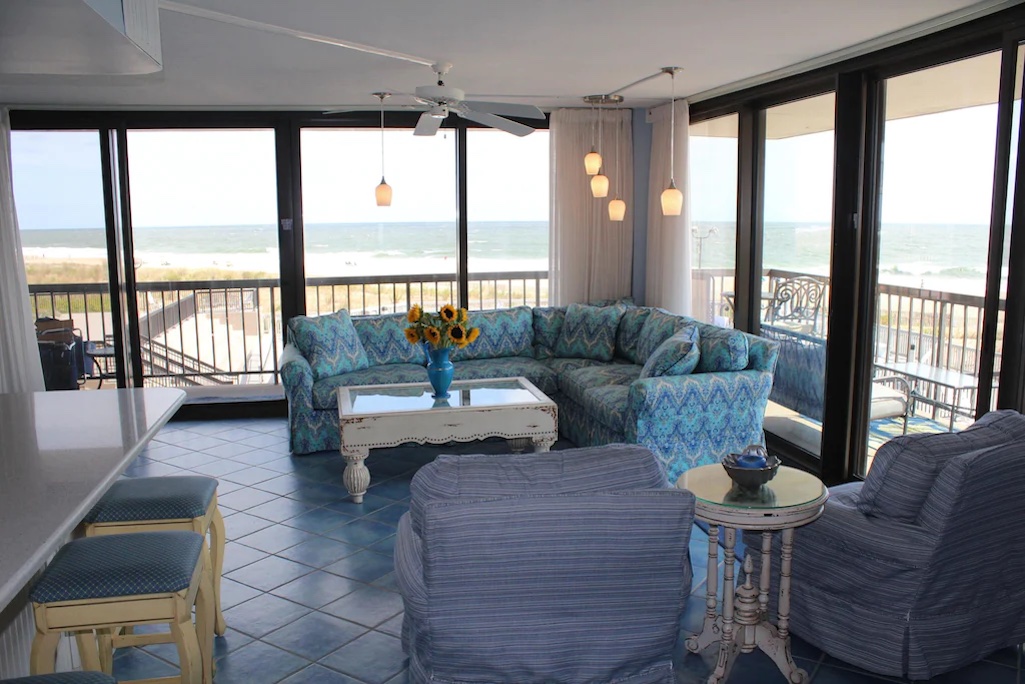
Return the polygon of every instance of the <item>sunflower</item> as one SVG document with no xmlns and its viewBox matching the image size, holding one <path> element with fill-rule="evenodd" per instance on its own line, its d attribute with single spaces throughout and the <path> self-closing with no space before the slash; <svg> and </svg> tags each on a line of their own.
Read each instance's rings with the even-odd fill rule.
<svg viewBox="0 0 1025 684">
<path fill-rule="evenodd" d="M 416 323 L 420 321 L 422 314 L 422 308 L 418 305 L 414 304 L 407 313 L 407 319 L 409 323 Z M 407 331 L 407 339 L 414 343 L 419 340 L 412 340 L 409 336 Z"/>
<path fill-rule="evenodd" d="M 448 336 L 451 341 L 458 346 L 462 346 L 466 343 L 468 343 L 466 331 L 461 324 L 457 324 L 448 329 Z"/>
<path fill-rule="evenodd" d="M 424 334 L 427 340 L 433 345 L 437 346 L 441 339 L 441 334 L 437 327 L 430 326 L 425 329 Z"/>
<path fill-rule="evenodd" d="M 466 308 L 459 308 L 457 320 L 460 323 L 466 323 L 468 320 L 468 312 Z"/>
<path fill-rule="evenodd" d="M 421 337 L 420 333 L 416 328 L 412 327 L 404 328 L 404 332 L 407 340 L 412 344 L 416 344 L 421 341 Z"/>
<path fill-rule="evenodd" d="M 467 342 L 470 343 L 474 342 L 480 334 L 479 328 L 470 328 L 467 334 Z"/>
<path fill-rule="evenodd" d="M 445 304 L 439 311 L 439 315 L 442 320 L 447 323 L 455 320 L 457 316 L 457 310 L 449 304 Z"/>
</svg>

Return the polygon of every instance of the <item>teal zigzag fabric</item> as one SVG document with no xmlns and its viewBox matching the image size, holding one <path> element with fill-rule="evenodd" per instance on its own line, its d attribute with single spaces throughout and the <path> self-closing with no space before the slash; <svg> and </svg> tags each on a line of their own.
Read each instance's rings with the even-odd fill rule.
<svg viewBox="0 0 1025 684">
<path fill-rule="evenodd" d="M 521 306 L 515 308 L 481 312 L 473 311 L 470 315 L 469 326 L 480 329 L 480 334 L 476 341 L 463 349 L 455 349 L 450 357 L 453 362 L 464 360 L 522 356 L 533 357 L 533 316 L 530 307 Z"/>
<path fill-rule="evenodd" d="M 507 357 L 499 359 L 482 359 L 463 361 L 455 364 L 454 380 L 486 379 L 504 377 L 525 377 L 547 395 L 554 393 L 557 389 L 557 375 L 543 363 L 532 358 L 516 357 Z"/>
<path fill-rule="evenodd" d="M 313 407 L 319 410 L 329 409 L 337 410 L 337 391 L 339 387 L 385 384 L 423 382 L 428 382 L 426 369 L 423 365 L 405 363 L 372 367 L 336 376 L 320 379 L 312 385 Z"/>
<path fill-rule="evenodd" d="M 555 356 L 554 350 L 565 320 L 566 307 L 539 307 L 533 309 L 534 352 L 537 359 L 547 359 Z"/>
<path fill-rule="evenodd" d="M 643 365 L 659 345 L 671 336 L 681 327 L 688 322 L 686 318 L 669 313 L 661 309 L 651 309 L 649 315 L 644 322 L 637 343 L 636 362 Z"/>
<path fill-rule="evenodd" d="M 603 387 L 598 387 L 587 390 L 584 394 L 583 408 L 592 416 L 609 429 L 618 433 L 624 432 L 627 418 L 629 387 L 625 385 L 612 385 Z"/>
<path fill-rule="evenodd" d="M 578 446 L 594 446 L 627 441 L 623 433 L 611 429 L 594 418 L 591 414 L 575 401 L 565 397 L 559 399 L 559 429 L 560 433 Z"/>
<path fill-rule="evenodd" d="M 368 358 L 348 312 L 344 309 L 335 313 L 317 317 L 297 316 L 289 320 L 288 327 L 291 339 L 310 363 L 315 378 L 319 379 L 369 367 Z"/>
<path fill-rule="evenodd" d="M 649 357 L 641 370 L 640 377 L 644 378 L 662 376 L 671 376 L 688 375 L 697 367 L 699 360 L 699 333 L 697 325 L 686 325 L 661 344 Z"/>
<path fill-rule="evenodd" d="M 704 331 L 699 340 L 700 356 L 695 370 L 700 373 L 741 371 L 748 367 L 748 342 L 747 335 L 741 331 L 713 327 Z"/>
<path fill-rule="evenodd" d="M 628 386 L 639 377 L 641 367 L 633 364 L 611 364 L 586 367 L 560 375 L 558 382 L 560 391 L 581 405 L 585 405 L 587 401 L 585 397 L 588 390 L 617 385 Z"/>
<path fill-rule="evenodd" d="M 825 340 L 767 325 L 762 327 L 762 335 L 778 342 L 778 362 L 776 367 L 774 383 L 770 399 L 775 402 L 813 419 L 821 421 L 823 417 L 824 397 L 824 379 L 826 355 Z"/>
<path fill-rule="evenodd" d="M 638 345 L 644 324 L 651 312 L 651 308 L 635 307 L 628 307 L 619 323 L 616 340 L 616 355 L 636 363 L 643 365 L 638 356 Z"/>
<path fill-rule="evenodd" d="M 353 324 L 366 353 L 370 366 L 404 363 L 410 363 L 424 365 L 426 355 L 420 345 L 411 345 L 405 337 L 404 330 L 409 325 L 404 313 L 390 315 L 359 317 L 353 317 Z"/>
<path fill-rule="evenodd" d="M 603 361 L 611 361 L 614 355 L 616 334 L 619 322 L 625 312 L 624 306 L 595 307 L 572 303 L 567 309 L 566 317 L 555 348 L 556 355 L 560 357 L 587 358 Z"/>
<path fill-rule="evenodd" d="M 563 358 L 554 357 L 541 360 L 545 365 L 554 371 L 557 375 L 561 376 L 575 369 L 600 365 L 602 362 L 591 359 Z"/>
</svg>

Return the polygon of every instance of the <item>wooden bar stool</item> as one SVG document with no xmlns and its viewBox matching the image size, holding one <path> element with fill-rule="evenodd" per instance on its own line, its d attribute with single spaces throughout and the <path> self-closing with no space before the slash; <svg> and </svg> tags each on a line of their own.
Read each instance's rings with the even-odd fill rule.
<svg viewBox="0 0 1025 684">
<path fill-rule="evenodd" d="M 209 574 L 205 570 L 205 541 L 201 535 L 190 531 L 169 531 L 97 537 L 74 540 L 60 549 L 30 592 L 35 617 L 36 633 L 31 649 L 30 668 L 33 675 L 53 673 L 59 639 L 62 632 L 74 632 L 84 669 L 111 673 L 110 657 L 101 663 L 96 634 L 111 634 L 124 627 L 165 623 L 170 624 L 170 638 L 178 647 L 181 675 L 165 680 L 182 684 L 213 684 L 213 592 Z M 168 642 L 167 634 L 143 634 L 118 637 L 131 645 Z M 192 618 L 193 606 L 196 614 L 195 625 Z"/>
<path fill-rule="evenodd" d="M 216 497 L 217 479 L 201 476 L 181 476 L 126 479 L 117 481 L 85 517 L 84 533 L 87 537 L 103 535 L 174 530 L 190 530 L 209 537 L 207 568 L 211 574 L 215 606 L 214 630 L 217 635 L 225 634 L 226 626 L 221 607 L 220 590 L 225 544 L 225 528 Z"/>
<path fill-rule="evenodd" d="M 105 673 L 84 671 L 74 671 L 17 678 L 13 679 L 0 680 L 0 684 L 117 684 L 116 680 Z"/>
</svg>

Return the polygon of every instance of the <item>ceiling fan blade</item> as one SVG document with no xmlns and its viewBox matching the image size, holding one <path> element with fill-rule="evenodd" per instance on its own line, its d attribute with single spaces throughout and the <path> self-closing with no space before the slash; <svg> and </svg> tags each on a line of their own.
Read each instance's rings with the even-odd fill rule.
<svg viewBox="0 0 1025 684">
<path fill-rule="evenodd" d="M 534 132 L 535 129 L 523 124 L 488 113 L 475 111 L 467 108 L 460 108 L 455 110 L 458 115 L 469 120 L 513 134 L 522 137 Z"/>
<path fill-rule="evenodd" d="M 414 132 L 414 136 L 432 136 L 436 134 L 442 123 L 443 119 L 431 116 L 429 112 L 424 112 L 420 117 Z"/>
<path fill-rule="evenodd" d="M 538 119 L 542 120 L 546 118 L 544 113 L 538 108 L 532 105 L 516 104 L 485 101 L 464 101 L 462 104 L 476 111 L 505 116 L 512 116 L 524 118 Z"/>
<path fill-rule="evenodd" d="M 193 16 L 231 25 L 287 36 L 309 41 L 327 44 L 376 55 L 383 56 L 428 66 L 433 64 L 434 60 L 331 37 L 252 20 L 170 0 L 158 0 L 159 9 Z"/>
</svg>

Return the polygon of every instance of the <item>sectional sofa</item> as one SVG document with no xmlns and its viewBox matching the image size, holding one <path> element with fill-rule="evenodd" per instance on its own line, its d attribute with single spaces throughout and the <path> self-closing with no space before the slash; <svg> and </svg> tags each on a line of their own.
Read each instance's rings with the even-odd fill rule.
<svg viewBox="0 0 1025 684">
<path fill-rule="evenodd" d="M 655 309 L 620 302 L 603 306 L 573 304 L 566 307 L 522 307 L 471 313 L 471 324 L 482 331 L 475 343 L 452 354 L 456 380 L 525 376 L 559 405 L 559 433 L 581 447 L 621 442 L 645 444 L 660 458 L 671 481 L 689 467 L 713 462 L 752 443 L 763 443 L 762 423 L 779 349 L 776 342 Z M 337 389 L 342 386 L 426 381 L 424 350 L 404 339 L 405 313 L 351 318 L 344 310 L 322 317 L 295 317 L 288 323 L 289 341 L 284 350 L 280 368 L 289 408 L 290 447 L 295 455 L 339 448 Z"/>
</svg>

